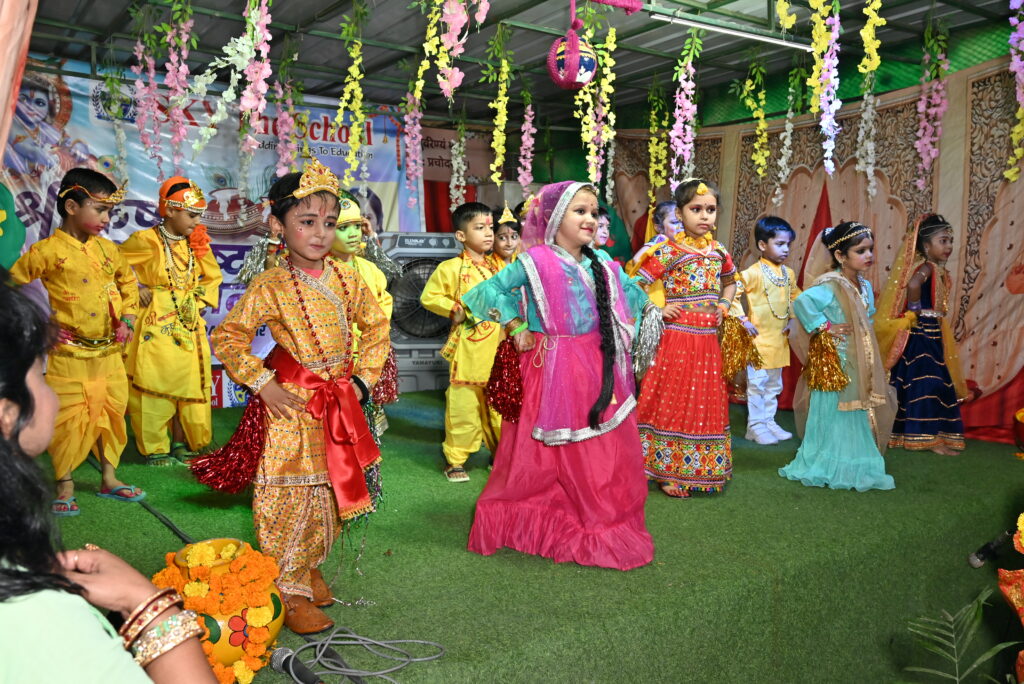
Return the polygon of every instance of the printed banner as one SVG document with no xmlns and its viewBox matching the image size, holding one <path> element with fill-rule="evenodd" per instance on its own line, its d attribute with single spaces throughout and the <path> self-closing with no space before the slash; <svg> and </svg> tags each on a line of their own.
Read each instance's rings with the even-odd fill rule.
<svg viewBox="0 0 1024 684">
<path fill-rule="evenodd" d="M 187 102 L 183 108 L 190 139 L 183 144 L 184 161 L 177 170 L 172 163 L 171 133 L 166 117 L 166 93 L 160 92 L 159 135 L 161 164 L 152 159 L 142 143 L 135 121 L 137 102 L 124 107 L 121 122 L 127 142 L 119 157 L 114 124 L 103 105 L 110 97 L 102 80 L 44 73 L 45 67 L 30 60 L 20 88 L 0 176 L 0 230 L 10 225 L 16 229 L 0 231 L 0 262 L 9 266 L 31 243 L 48 236 L 59 224 L 55 201 L 60 179 L 68 169 L 79 166 L 91 167 L 114 177 L 124 162 L 129 176 L 128 199 L 114 210 L 105 236 L 119 243 L 135 231 L 158 224 L 156 197 L 162 179 L 175 173 L 192 178 L 203 190 L 210 202 L 203 221 L 212 240 L 211 246 L 224 275 L 219 308 L 204 315 L 210 327 L 217 325 L 245 288 L 235 281 L 242 259 L 259 234 L 266 231 L 262 199 L 276 177 L 277 115 L 271 103 L 254 134 L 260 144 L 247 165 L 239 159 L 237 108 L 202 152 L 194 156 L 191 143 L 215 106 L 217 94 Z M 405 186 L 401 141 L 401 116 L 394 108 L 380 107 L 366 118 L 364 143 L 359 152 L 367 174 L 365 207 L 378 231 L 422 232 L 422 181 L 412 193 Z M 300 109 L 308 112 L 308 125 L 299 129 L 310 152 L 341 177 L 345 169 L 351 131 L 347 123 L 335 129 L 333 102 L 311 96 Z M 64 70 L 87 73 L 88 64 L 66 61 Z M 126 83 L 125 92 L 130 95 L 134 89 Z"/>
</svg>

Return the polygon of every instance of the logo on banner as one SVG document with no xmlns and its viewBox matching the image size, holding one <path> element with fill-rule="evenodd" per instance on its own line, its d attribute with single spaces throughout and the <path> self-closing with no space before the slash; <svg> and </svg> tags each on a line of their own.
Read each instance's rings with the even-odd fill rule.
<svg viewBox="0 0 1024 684">
<path fill-rule="evenodd" d="M 219 369 L 213 369 L 211 375 L 211 408 L 222 408 L 224 404 L 222 395 L 223 387 L 223 379 L 224 371 Z"/>
</svg>

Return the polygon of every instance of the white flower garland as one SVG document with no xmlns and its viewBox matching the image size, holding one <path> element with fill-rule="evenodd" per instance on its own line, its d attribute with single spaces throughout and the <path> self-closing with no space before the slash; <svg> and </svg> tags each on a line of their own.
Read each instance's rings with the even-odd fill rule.
<svg viewBox="0 0 1024 684">
<path fill-rule="evenodd" d="M 788 96 L 788 106 L 784 130 L 780 136 L 781 144 L 782 144 L 778 161 L 778 167 L 777 182 L 772 201 L 775 206 L 780 206 L 784 198 L 783 184 L 787 182 L 791 170 L 789 165 L 792 155 L 792 137 L 794 130 L 794 114 L 795 92 L 791 86 Z"/>
<path fill-rule="evenodd" d="M 466 180 L 466 172 L 467 168 L 465 156 L 466 152 L 466 132 L 461 126 L 457 137 L 453 142 L 451 148 L 451 175 L 449 185 L 450 209 L 453 213 L 456 208 L 465 202 Z"/>
<path fill-rule="evenodd" d="M 615 202 L 614 162 L 615 158 L 615 149 L 614 128 L 613 130 L 612 137 L 607 146 L 607 169 L 605 177 L 605 200 L 609 207 L 614 206 Z"/>
<path fill-rule="evenodd" d="M 871 72 L 865 75 L 863 88 L 864 92 L 860 121 L 858 129 L 856 155 L 857 159 L 856 170 L 865 173 L 867 180 L 867 192 L 869 197 L 873 198 L 877 192 L 877 181 L 875 176 L 876 152 L 875 144 L 877 113 L 877 99 L 874 93 L 875 72 Z"/>
</svg>

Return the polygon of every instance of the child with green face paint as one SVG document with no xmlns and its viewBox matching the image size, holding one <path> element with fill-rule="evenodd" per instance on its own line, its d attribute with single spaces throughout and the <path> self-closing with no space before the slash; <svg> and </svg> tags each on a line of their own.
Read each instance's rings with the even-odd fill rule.
<svg viewBox="0 0 1024 684">
<path fill-rule="evenodd" d="M 355 270 L 373 293 L 389 322 L 393 309 L 393 298 L 387 290 L 387 278 L 382 270 L 371 261 L 361 256 L 364 248 L 363 237 L 370 226 L 368 220 L 361 215 L 359 204 L 353 196 L 343 190 L 339 192 L 340 212 L 330 253 L 347 267 Z M 381 435 L 387 428 L 387 419 L 382 406 L 397 401 L 397 370 L 393 347 L 389 352 L 380 380 L 374 388 L 371 400 L 364 405 L 364 410 L 370 430 L 379 445 Z M 361 331 L 353 324 L 353 359 L 358 358 L 358 345 Z"/>
</svg>

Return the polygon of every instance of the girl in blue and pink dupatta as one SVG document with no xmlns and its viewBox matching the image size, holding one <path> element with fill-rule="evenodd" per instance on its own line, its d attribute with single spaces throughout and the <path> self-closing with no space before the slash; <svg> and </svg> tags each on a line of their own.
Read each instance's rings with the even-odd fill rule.
<svg viewBox="0 0 1024 684">
<path fill-rule="evenodd" d="M 627 570 L 647 564 L 653 559 L 653 543 L 643 520 L 647 490 L 636 420 L 631 350 L 641 312 L 661 315 L 617 264 L 595 253 L 589 246 L 599 223 L 596 189 L 584 183 L 564 182 L 545 186 L 529 210 L 524 223 L 523 242 L 528 249 L 513 263 L 463 296 L 463 302 L 477 318 L 501 321 L 518 348 L 523 390 L 522 407 L 518 423 L 505 422 L 491 477 L 478 502 L 468 550 L 488 556 L 503 546 L 565 562 Z M 527 320 L 522 320 L 519 307 L 525 294 Z"/>
</svg>

